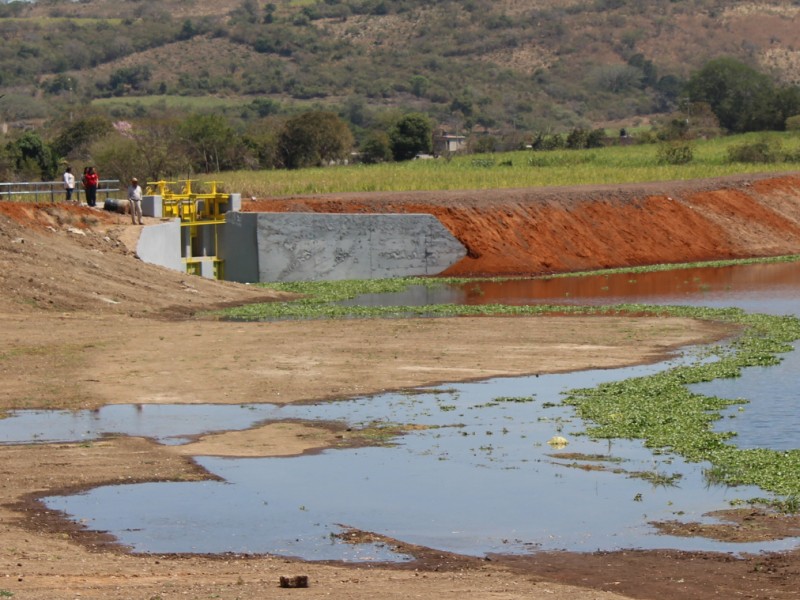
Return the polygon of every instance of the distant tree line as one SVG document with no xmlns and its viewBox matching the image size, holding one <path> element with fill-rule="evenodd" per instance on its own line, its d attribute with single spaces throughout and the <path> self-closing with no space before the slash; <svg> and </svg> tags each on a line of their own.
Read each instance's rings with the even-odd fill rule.
<svg viewBox="0 0 800 600">
<path fill-rule="evenodd" d="M 96 108 L 74 116 L 65 115 L 39 130 L 18 133 L 0 147 L 0 176 L 4 179 L 52 180 L 66 163 L 97 165 L 105 176 L 123 178 L 132 173 L 152 179 L 242 169 L 294 169 L 356 161 L 370 164 L 413 159 L 418 153 L 431 153 L 434 121 L 423 112 L 371 111 L 359 98 L 350 98 L 336 109 L 315 108 L 301 112 L 291 112 L 274 100 L 259 97 L 233 115 L 201 110 L 188 114 L 165 108 L 111 115 Z M 687 139 L 694 133 L 782 130 L 800 119 L 800 87 L 776 85 L 769 77 L 732 58 L 719 58 L 709 62 L 693 74 L 679 92 L 685 103 L 655 131 L 640 136 L 640 141 L 662 142 Z M 616 141 L 601 128 L 575 127 L 563 132 L 534 132 L 502 139 L 486 134 L 470 144 L 471 151 L 490 152 L 500 149 L 528 147 L 534 150 L 597 148 Z M 147 78 L 147 71 L 132 69 L 112 80 L 115 88 L 136 86 Z M 662 154 L 665 161 L 678 163 L 691 161 L 691 148 L 665 145 Z M 459 98 L 457 109 L 464 115 L 472 114 L 473 100 L 466 94 Z M 638 60 L 634 62 L 652 75 L 651 81 L 658 82 L 651 68 Z M 741 152 L 740 156 L 770 156 L 763 148 L 760 152 Z M 426 84 L 416 81 L 421 91 Z"/>
<path fill-rule="evenodd" d="M 285 117 L 268 115 L 244 126 L 218 114 L 202 113 L 183 116 L 168 114 L 158 117 L 114 121 L 108 115 L 94 114 L 80 117 L 66 124 L 49 140 L 44 140 L 37 132 L 29 131 L 0 148 L 0 177 L 6 180 L 53 180 L 66 164 L 94 164 L 105 177 L 123 179 L 133 174 L 152 179 L 183 177 L 193 174 L 245 169 L 294 169 L 357 161 L 372 163 L 413 158 L 418 153 L 430 153 L 432 148 L 433 124 L 426 115 L 419 113 L 402 114 L 384 130 L 373 130 L 366 135 L 359 151 L 349 123 L 332 111 L 312 110 Z"/>
</svg>

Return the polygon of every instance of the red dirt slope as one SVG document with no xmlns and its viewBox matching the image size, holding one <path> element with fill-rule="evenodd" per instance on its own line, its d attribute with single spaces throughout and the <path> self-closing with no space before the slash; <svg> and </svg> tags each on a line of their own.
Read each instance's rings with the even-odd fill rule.
<svg viewBox="0 0 800 600">
<path fill-rule="evenodd" d="M 800 253 L 800 174 L 791 173 L 778 175 L 752 175 L 694 181 L 660 182 L 635 185 L 462 191 L 352 194 L 284 197 L 246 202 L 243 211 L 260 212 L 402 213 L 432 213 L 468 248 L 468 256 L 442 274 L 451 276 L 484 275 L 521 275 L 595 269 L 599 268 Z"/>
</svg>

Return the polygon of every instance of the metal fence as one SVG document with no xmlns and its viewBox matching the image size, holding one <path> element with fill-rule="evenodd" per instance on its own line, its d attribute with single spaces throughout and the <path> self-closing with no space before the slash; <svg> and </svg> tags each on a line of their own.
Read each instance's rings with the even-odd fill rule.
<svg viewBox="0 0 800 600">
<path fill-rule="evenodd" d="M 65 201 L 66 197 L 63 181 L 52 181 L 50 182 L 24 182 L 0 183 L 0 201 L 27 202 L 58 202 Z M 119 180 L 113 179 L 99 180 L 97 192 L 98 201 L 107 199 L 120 191 Z M 85 195 L 82 185 L 78 181 L 72 196 L 73 201 L 81 202 Z"/>
</svg>

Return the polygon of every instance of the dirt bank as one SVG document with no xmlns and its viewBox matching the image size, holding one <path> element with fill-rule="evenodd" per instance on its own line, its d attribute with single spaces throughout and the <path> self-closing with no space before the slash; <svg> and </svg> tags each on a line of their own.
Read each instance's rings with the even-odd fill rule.
<svg viewBox="0 0 800 600">
<path fill-rule="evenodd" d="M 435 215 L 468 249 L 468 256 L 442 274 L 451 276 L 518 275 L 587 270 L 611 267 L 800 253 L 800 175 L 794 173 L 782 175 L 733 177 L 686 182 L 670 182 L 617 186 L 597 186 L 503 190 L 351 194 L 264 199 L 245 203 L 245 211 L 283 212 L 294 211 L 344 213 L 427 213 Z"/>
</svg>

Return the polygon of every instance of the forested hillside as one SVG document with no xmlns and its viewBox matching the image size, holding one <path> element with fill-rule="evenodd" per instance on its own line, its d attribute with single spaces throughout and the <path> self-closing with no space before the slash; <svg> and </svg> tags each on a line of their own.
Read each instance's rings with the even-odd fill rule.
<svg viewBox="0 0 800 600">
<path fill-rule="evenodd" d="M 314 109 L 334 112 L 349 124 L 359 144 L 374 130 L 409 112 L 423 113 L 451 132 L 491 131 L 502 138 L 612 124 L 633 127 L 656 115 L 689 109 L 685 82 L 711 59 L 730 56 L 781 86 L 800 82 L 800 6 L 796 2 L 693 0 L 215 0 L 38 0 L 0 4 L 0 121 L 7 124 L 6 133 L 33 125 L 55 138 L 64 124 L 90 112 L 125 119 L 211 112 L 232 119 L 250 131 L 263 129 L 263 119 Z"/>
</svg>

